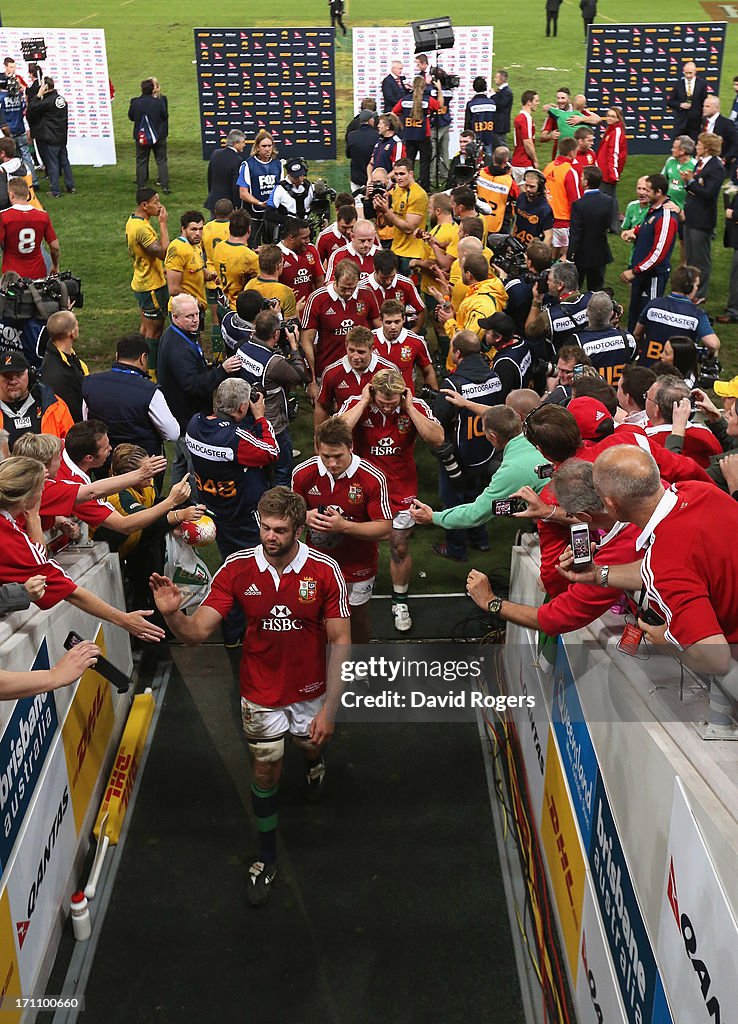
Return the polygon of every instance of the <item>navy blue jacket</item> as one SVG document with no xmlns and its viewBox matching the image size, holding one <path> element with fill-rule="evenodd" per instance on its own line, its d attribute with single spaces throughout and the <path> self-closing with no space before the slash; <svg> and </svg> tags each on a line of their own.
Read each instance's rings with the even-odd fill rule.
<svg viewBox="0 0 738 1024">
<path fill-rule="evenodd" d="M 212 409 L 212 394 L 218 386 L 228 375 L 222 366 L 212 366 L 206 361 L 195 335 L 186 335 L 171 324 L 163 333 L 159 345 L 157 367 L 157 377 L 170 409 L 180 425 L 183 435 L 192 416 L 201 412 L 210 413 Z"/>
<path fill-rule="evenodd" d="M 157 386 L 146 374 L 132 366 L 114 363 L 111 369 L 86 376 L 82 382 L 82 398 L 87 406 L 89 419 L 99 419 L 106 423 L 112 448 L 121 443 L 129 443 L 139 445 L 151 455 L 162 454 L 162 439 L 149 416 L 149 408 Z"/>
<path fill-rule="evenodd" d="M 166 96 L 155 97 L 151 95 L 142 95 L 131 99 L 129 106 L 128 117 L 133 123 L 133 138 L 137 141 L 143 116 L 147 115 L 153 131 L 156 135 L 158 141 L 164 140 L 168 135 L 168 105 Z"/>
</svg>

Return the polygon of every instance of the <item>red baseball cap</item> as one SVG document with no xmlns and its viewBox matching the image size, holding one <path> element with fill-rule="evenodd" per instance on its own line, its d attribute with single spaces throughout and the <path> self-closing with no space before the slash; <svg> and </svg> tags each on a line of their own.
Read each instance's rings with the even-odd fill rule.
<svg viewBox="0 0 738 1024">
<path fill-rule="evenodd" d="M 594 441 L 599 441 L 613 432 L 614 428 L 614 422 L 610 413 L 603 403 L 596 399 L 588 396 L 583 396 L 572 399 L 567 406 L 568 411 L 574 416 L 580 431 L 583 440 Z"/>
</svg>

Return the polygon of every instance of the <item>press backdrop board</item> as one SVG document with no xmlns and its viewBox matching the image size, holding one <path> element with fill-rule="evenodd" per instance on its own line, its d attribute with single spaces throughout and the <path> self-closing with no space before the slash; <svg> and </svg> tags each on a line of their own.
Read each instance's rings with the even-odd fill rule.
<svg viewBox="0 0 738 1024">
<path fill-rule="evenodd" d="M 281 156 L 299 155 L 308 160 L 336 159 L 334 29 L 316 28 L 194 29 L 203 158 L 207 160 L 232 129 L 243 130 L 250 142 L 261 128 L 273 135 Z"/>
<path fill-rule="evenodd" d="M 384 110 L 381 86 L 382 80 L 390 73 L 391 63 L 396 60 L 402 61 L 407 84 L 411 86 L 414 73 L 414 56 L 415 46 L 411 27 L 386 26 L 373 28 L 354 28 L 352 32 L 353 41 L 354 111 L 358 111 L 362 98 L 373 96 L 377 101 L 377 108 L 380 112 Z M 493 45 L 493 27 L 470 27 L 454 27 L 455 47 L 438 52 L 438 63 L 447 73 L 458 75 L 461 80 L 459 88 L 454 90 L 451 108 L 452 120 L 449 135 L 449 153 L 452 157 L 458 151 L 459 136 L 463 128 L 466 102 L 474 95 L 472 84 L 475 77 L 482 76 L 491 84 Z M 435 55 L 428 50 L 429 61 L 435 65 Z"/>
<path fill-rule="evenodd" d="M 68 154 L 71 164 L 97 166 L 115 164 L 116 159 L 105 36 L 103 29 L 6 28 L 0 27 L 0 50 L 2 57 L 11 56 L 16 60 L 16 73 L 28 83 L 33 81 L 22 55 L 21 40 L 44 38 L 48 57 L 40 65 L 44 74 L 53 78 L 58 92 L 66 99 L 69 110 Z"/>
<path fill-rule="evenodd" d="M 625 117 L 629 154 L 668 154 L 674 131 L 672 111 L 666 106 L 667 99 L 680 77 L 683 62 L 694 59 L 700 76 L 706 80 L 709 90 L 718 94 L 725 38 L 726 24 L 708 21 L 704 23 L 605 25 L 592 25 L 589 32 L 584 90 L 590 107 L 603 114 L 608 106 L 621 106 Z"/>
</svg>

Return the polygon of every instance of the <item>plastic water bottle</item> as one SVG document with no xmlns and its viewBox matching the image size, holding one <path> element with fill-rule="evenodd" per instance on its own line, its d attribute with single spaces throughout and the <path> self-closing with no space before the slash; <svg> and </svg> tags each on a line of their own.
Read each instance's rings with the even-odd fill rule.
<svg viewBox="0 0 738 1024">
<path fill-rule="evenodd" d="M 70 906 L 73 930 L 76 941 L 84 941 L 90 938 L 91 932 L 91 921 L 89 908 L 87 899 L 82 891 L 78 891 L 73 894 L 71 898 Z"/>
</svg>

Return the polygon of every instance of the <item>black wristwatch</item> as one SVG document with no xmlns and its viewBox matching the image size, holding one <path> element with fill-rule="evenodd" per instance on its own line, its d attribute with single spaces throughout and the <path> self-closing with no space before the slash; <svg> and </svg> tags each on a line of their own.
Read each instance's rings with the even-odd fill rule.
<svg viewBox="0 0 738 1024">
<path fill-rule="evenodd" d="M 495 615 L 499 615 L 503 601 L 500 597 L 495 597 L 488 602 L 487 610 L 490 614 Z"/>
</svg>

